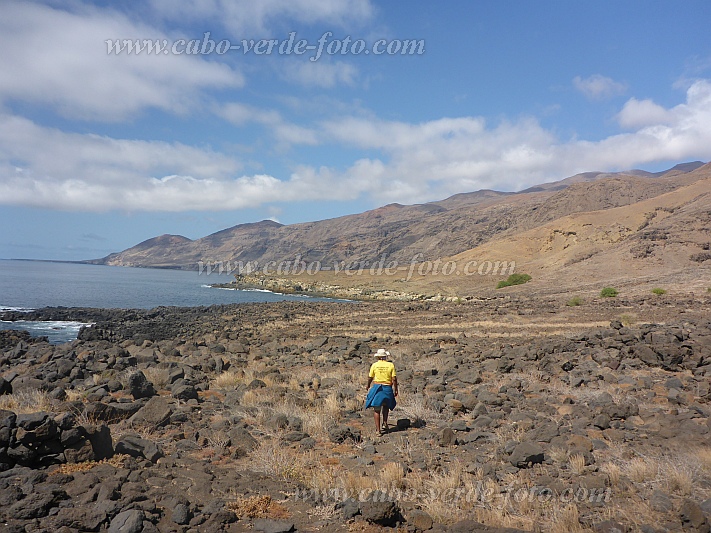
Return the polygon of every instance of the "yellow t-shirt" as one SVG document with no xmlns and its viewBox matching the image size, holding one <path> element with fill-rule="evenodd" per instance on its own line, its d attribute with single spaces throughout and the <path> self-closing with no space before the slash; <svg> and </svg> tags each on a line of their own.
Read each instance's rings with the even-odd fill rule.
<svg viewBox="0 0 711 533">
<path fill-rule="evenodd" d="M 395 365 L 391 362 L 382 360 L 378 360 L 371 365 L 369 373 L 369 377 L 373 378 L 374 382 L 392 384 L 393 380 L 396 376 Z"/>
</svg>

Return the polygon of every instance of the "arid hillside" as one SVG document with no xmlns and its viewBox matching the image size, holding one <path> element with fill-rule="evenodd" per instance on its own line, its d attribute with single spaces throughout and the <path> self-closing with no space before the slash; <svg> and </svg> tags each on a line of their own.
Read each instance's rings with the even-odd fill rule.
<svg viewBox="0 0 711 533">
<path fill-rule="evenodd" d="M 150 239 L 124 251 L 90 262 L 110 265 L 196 269 L 198 262 L 259 262 L 292 260 L 298 256 L 307 262 L 318 261 L 326 267 L 340 261 L 376 261 L 385 254 L 389 260 L 403 264 L 417 258 L 429 260 L 453 256 L 497 241 L 508 242 L 527 232 L 558 220 L 563 228 L 571 215 L 590 212 L 610 211 L 609 217 L 626 216 L 610 210 L 658 197 L 709 177 L 711 170 L 708 164 L 688 163 L 658 175 L 638 171 L 610 174 L 592 172 L 578 175 L 556 183 L 546 184 L 518 193 L 487 191 L 459 194 L 442 201 L 410 206 L 392 204 L 364 213 L 327 220 L 286 226 L 270 221 L 239 225 L 193 241 L 184 237 L 167 235 Z"/>
</svg>

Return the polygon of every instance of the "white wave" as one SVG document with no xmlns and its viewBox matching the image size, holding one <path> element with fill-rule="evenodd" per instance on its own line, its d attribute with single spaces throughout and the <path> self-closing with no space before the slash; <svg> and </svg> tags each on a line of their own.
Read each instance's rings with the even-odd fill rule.
<svg viewBox="0 0 711 533">
<path fill-rule="evenodd" d="M 265 289 L 252 288 L 249 288 L 245 289 L 232 289 L 235 290 L 240 290 L 243 292 L 257 292 L 266 293 L 279 294 L 283 294 L 285 293 L 280 293 L 273 291 Z"/>
<path fill-rule="evenodd" d="M 31 312 L 35 310 L 35 309 L 19 307 L 7 306 L 0 306 L 0 312 L 8 312 L 12 311 L 21 312 Z"/>
<path fill-rule="evenodd" d="M 0 321 L 0 323 L 7 324 L 15 324 L 27 330 L 74 330 L 78 332 L 81 327 L 93 325 L 95 323 L 86 323 L 74 321 L 33 321 L 20 320 L 16 321 Z"/>
</svg>

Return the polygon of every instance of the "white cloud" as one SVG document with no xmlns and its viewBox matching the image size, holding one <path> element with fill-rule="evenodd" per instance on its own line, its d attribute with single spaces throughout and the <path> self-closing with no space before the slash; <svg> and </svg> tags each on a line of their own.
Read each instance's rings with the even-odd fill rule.
<svg viewBox="0 0 711 533">
<path fill-rule="evenodd" d="M 599 74 L 594 74 L 584 79 L 577 75 L 573 80 L 573 86 L 587 98 L 593 100 L 600 100 L 605 99 L 622 94 L 627 90 L 626 84 L 617 82 L 610 78 Z"/>
<path fill-rule="evenodd" d="M 668 110 L 648 99 L 642 100 L 632 98 L 625 103 L 623 108 L 616 117 L 621 127 L 628 129 L 632 129 L 661 124 L 666 125 L 674 123 L 676 119 L 676 113 L 672 110 Z"/>
<path fill-rule="evenodd" d="M 132 22 L 118 12 L 74 4 L 76 11 L 66 11 L 31 2 L 4 1 L 0 26 L 0 102 L 17 100 L 50 106 L 69 117 L 92 120 L 121 120 L 149 107 L 175 112 L 183 112 L 195 105 L 199 94 L 206 89 L 240 87 L 244 84 L 243 75 L 226 65 L 205 61 L 196 56 L 184 55 L 108 54 L 107 39 L 163 39 L 168 37 L 154 28 Z"/>
<path fill-rule="evenodd" d="M 711 81 L 698 81 L 687 90 L 687 101 L 667 111 L 660 106 L 654 107 L 657 123 L 650 122 L 651 115 L 646 116 L 643 125 L 638 113 L 640 128 L 632 132 L 613 136 L 595 142 L 582 140 L 561 141 L 531 117 L 490 127 L 480 117 L 446 118 L 418 124 L 351 117 L 322 124 L 326 136 L 346 145 L 367 149 L 379 149 L 385 154 L 383 159 L 360 161 L 344 172 L 340 179 L 360 182 L 362 190 L 382 201 L 418 202 L 442 198 L 454 193 L 485 188 L 517 190 L 542 182 L 591 170 L 622 170 L 657 161 L 699 159 L 711 160 Z M 633 116 L 628 108 L 620 114 L 631 121 Z M 362 168 L 369 168 L 370 178 L 365 178 Z M 322 169 L 321 174 L 337 181 L 339 178 L 326 174 Z"/>
<path fill-rule="evenodd" d="M 239 103 L 234 102 L 226 104 L 214 112 L 236 126 L 244 126 L 252 122 L 265 126 L 277 140 L 287 146 L 296 144 L 307 145 L 314 145 L 318 144 L 316 133 L 308 128 L 291 123 L 282 118 L 281 114 L 274 110 L 263 110 Z"/>
<path fill-rule="evenodd" d="M 376 117 L 347 117 L 320 123 L 316 129 L 300 131 L 301 126 L 284 121 L 279 113 L 236 104 L 225 106 L 223 115 L 238 124 L 260 123 L 293 142 L 307 133 L 320 143 L 331 141 L 351 149 L 362 149 L 380 152 L 378 156 L 358 159 L 346 169 L 300 165 L 286 180 L 267 175 L 239 176 L 240 163 L 225 154 L 175 143 L 115 139 L 93 135 L 72 134 L 35 124 L 24 118 L 0 114 L 0 203 L 85 211 L 108 210 L 183 211 L 202 210 L 209 211 L 251 208 L 277 201 L 351 200 L 366 196 L 380 203 L 395 201 L 406 203 L 440 199 L 452 194 L 486 188 L 514 190 L 584 171 L 626 169 L 658 161 L 700 159 L 711 160 L 711 82 L 702 79 L 688 89 L 685 102 L 669 109 L 644 104 L 655 112 L 637 118 L 641 128 L 597 141 L 561 140 L 532 117 L 490 125 L 481 117 L 444 118 L 416 124 L 380 119 Z M 631 122 L 634 116 L 629 105 L 620 112 Z M 653 114 L 664 121 L 649 123 Z"/>
<path fill-rule="evenodd" d="M 370 20 L 374 14 L 374 7 L 369 0 L 192 0 L 151 0 L 150 4 L 158 15 L 168 20 L 179 22 L 183 20 L 197 20 L 216 21 L 235 33 L 238 38 L 255 37 L 258 33 L 268 31 L 270 26 L 279 21 L 287 20 L 294 24 L 305 24 L 324 23 L 347 27 L 351 24 L 361 24 Z M 261 38 L 271 38 L 275 36 L 266 34 L 257 36 Z M 296 31 L 295 26 L 287 31 Z"/>
</svg>

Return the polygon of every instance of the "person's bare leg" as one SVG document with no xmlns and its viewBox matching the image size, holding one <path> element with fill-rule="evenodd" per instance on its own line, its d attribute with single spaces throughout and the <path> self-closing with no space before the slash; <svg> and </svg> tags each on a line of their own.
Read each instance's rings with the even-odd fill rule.
<svg viewBox="0 0 711 533">
<path fill-rule="evenodd" d="M 380 413 L 378 410 L 374 410 L 374 419 L 376 427 L 376 431 L 379 433 L 381 431 L 380 426 Z"/>
<path fill-rule="evenodd" d="M 388 428 L 388 422 L 389 408 L 383 404 L 382 411 L 383 427 L 386 431 Z"/>
</svg>

